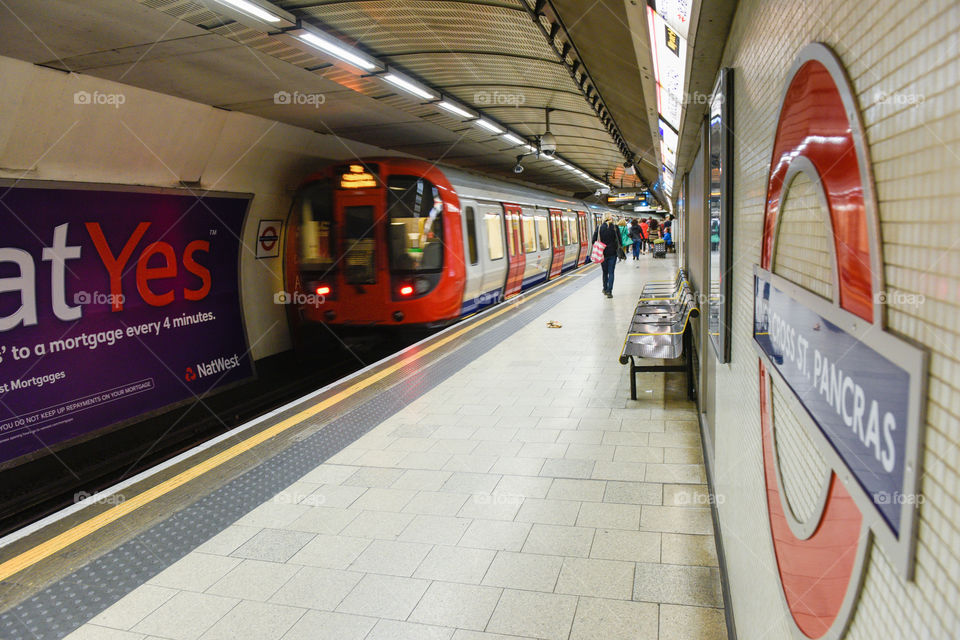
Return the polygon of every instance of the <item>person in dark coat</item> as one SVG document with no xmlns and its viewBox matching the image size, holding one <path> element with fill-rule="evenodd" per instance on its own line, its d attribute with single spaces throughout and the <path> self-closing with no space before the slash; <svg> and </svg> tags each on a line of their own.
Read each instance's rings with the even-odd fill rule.
<svg viewBox="0 0 960 640">
<path fill-rule="evenodd" d="M 603 259 L 601 263 L 603 292 L 608 298 L 612 298 L 612 291 L 614 280 L 614 273 L 618 257 L 618 253 L 621 247 L 619 227 L 614 223 L 612 215 L 608 215 L 605 219 L 603 224 L 596 229 L 591 240 L 596 243 L 598 239 L 606 245 L 603 252 Z"/>
</svg>

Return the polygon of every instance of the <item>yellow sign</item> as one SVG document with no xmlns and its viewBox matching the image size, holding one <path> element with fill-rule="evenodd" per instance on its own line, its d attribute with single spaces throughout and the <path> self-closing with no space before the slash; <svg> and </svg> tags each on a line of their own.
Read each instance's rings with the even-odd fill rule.
<svg viewBox="0 0 960 640">
<path fill-rule="evenodd" d="M 349 165 L 348 171 L 341 174 L 340 184 L 340 188 L 349 189 L 374 188 L 378 187 L 376 179 L 372 174 L 366 171 L 362 165 L 354 164 Z"/>
</svg>

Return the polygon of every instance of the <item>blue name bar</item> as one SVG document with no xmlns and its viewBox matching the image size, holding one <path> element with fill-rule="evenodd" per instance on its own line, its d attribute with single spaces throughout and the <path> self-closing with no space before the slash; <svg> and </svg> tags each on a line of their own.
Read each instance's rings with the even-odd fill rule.
<svg viewBox="0 0 960 640">
<path fill-rule="evenodd" d="M 798 288 L 767 272 L 758 270 L 755 281 L 754 338 L 769 366 L 775 369 L 790 388 L 851 474 L 871 499 L 873 505 L 899 538 L 903 502 L 913 498 L 905 473 L 907 456 L 915 454 L 910 446 L 910 431 L 917 428 L 910 416 L 920 398 L 911 398 L 911 372 L 898 364 L 898 341 L 876 325 L 863 321 L 855 323 L 844 322 L 850 315 L 822 299 Z M 838 320 L 831 323 L 822 313 Z"/>
</svg>

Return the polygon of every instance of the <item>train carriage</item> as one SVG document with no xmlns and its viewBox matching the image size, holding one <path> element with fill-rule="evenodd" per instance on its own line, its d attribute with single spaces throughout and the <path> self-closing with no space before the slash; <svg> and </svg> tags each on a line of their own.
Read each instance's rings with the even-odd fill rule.
<svg viewBox="0 0 960 640">
<path fill-rule="evenodd" d="M 377 158 L 334 165 L 308 178 L 295 195 L 288 227 L 285 273 L 303 321 L 355 326 L 444 325 L 520 293 L 589 262 L 590 236 L 604 210 L 586 203 L 414 159 L 402 158 Z"/>
</svg>

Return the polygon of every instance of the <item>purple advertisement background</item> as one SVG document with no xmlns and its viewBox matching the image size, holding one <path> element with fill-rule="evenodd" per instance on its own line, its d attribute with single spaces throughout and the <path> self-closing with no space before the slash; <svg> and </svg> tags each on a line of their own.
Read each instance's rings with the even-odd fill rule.
<svg viewBox="0 0 960 640">
<path fill-rule="evenodd" d="M 239 240 L 248 203 L 248 198 L 79 189 L 13 188 L 0 192 L 0 368 L 0 464 L 207 393 L 253 376 L 241 314 L 238 281 Z M 54 247 L 55 229 L 66 224 L 66 267 L 60 267 L 43 248 Z M 110 262 L 123 259 L 126 247 L 131 249 L 123 268 L 113 265 L 123 298 L 111 292 Z M 32 308 L 30 298 L 35 296 L 36 324 L 30 314 L 5 331 L 3 321 Z M 63 272 L 65 296 L 58 292 L 57 271 Z M 153 242 L 159 248 L 142 260 L 141 256 Z M 32 282 L 22 262 L 32 259 Z M 100 253 L 94 240 L 97 227 L 102 233 Z"/>
</svg>

